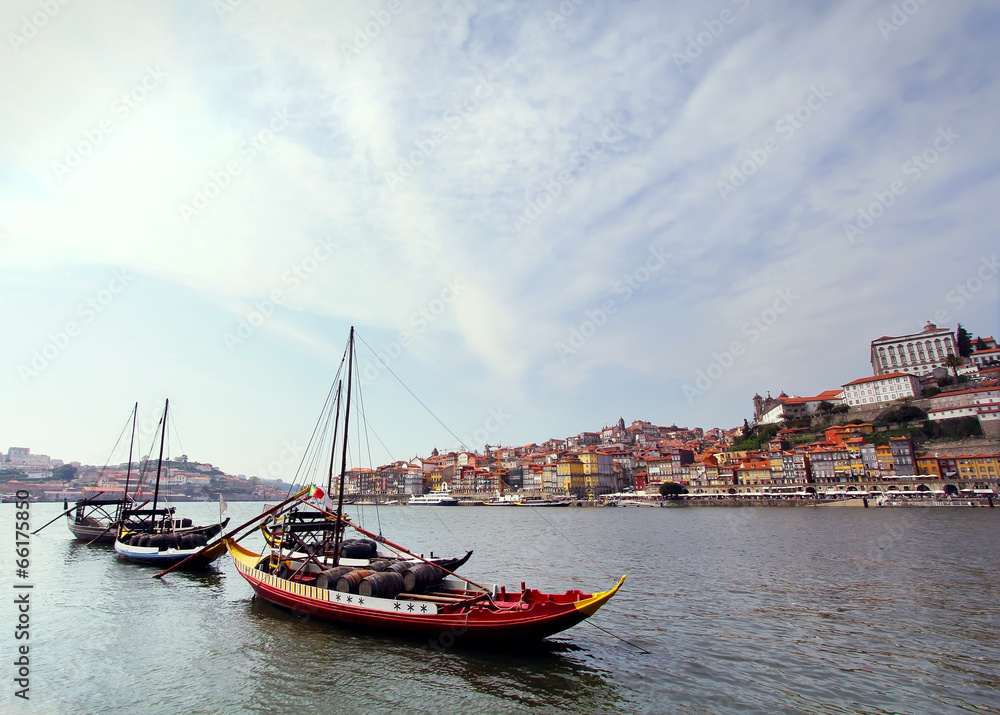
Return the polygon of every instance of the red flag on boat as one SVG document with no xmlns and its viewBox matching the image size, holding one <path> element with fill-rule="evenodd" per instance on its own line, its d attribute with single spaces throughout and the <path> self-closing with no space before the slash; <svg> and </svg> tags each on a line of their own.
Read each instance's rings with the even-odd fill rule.
<svg viewBox="0 0 1000 715">
<path fill-rule="evenodd" d="M 309 497 L 319 500 L 323 506 L 328 511 L 334 511 L 336 507 L 328 495 L 325 494 L 323 490 L 316 486 L 312 485 L 309 493 Z"/>
</svg>

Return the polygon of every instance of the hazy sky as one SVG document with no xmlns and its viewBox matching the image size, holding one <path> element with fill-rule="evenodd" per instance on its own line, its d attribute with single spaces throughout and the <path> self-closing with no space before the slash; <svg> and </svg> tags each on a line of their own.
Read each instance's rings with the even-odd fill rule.
<svg viewBox="0 0 1000 715">
<path fill-rule="evenodd" d="M 997 64 L 1000 10 L 995 2 L 572 1 L 560 2 L 71 2 L 10 0 L 0 12 L 5 44 L 0 50 L 0 308 L 3 330 L 0 448 L 23 445 L 65 460 L 104 461 L 136 400 L 152 421 L 169 396 L 177 429 L 169 448 L 235 473 L 289 476 L 311 433 L 351 326 L 468 446 L 523 443 L 598 429 L 619 419 L 708 427 L 741 425 L 755 391 L 809 395 L 870 374 L 869 340 L 919 330 L 927 320 L 988 336 L 998 329 L 997 230 L 1000 201 Z M 366 416 L 390 452 L 372 447 L 374 464 L 456 446 L 456 440 L 419 407 L 362 345 Z"/>
</svg>

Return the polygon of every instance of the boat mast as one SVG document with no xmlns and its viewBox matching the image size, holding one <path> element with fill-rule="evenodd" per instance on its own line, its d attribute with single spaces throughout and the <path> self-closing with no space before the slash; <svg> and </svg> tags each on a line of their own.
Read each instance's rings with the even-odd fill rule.
<svg viewBox="0 0 1000 715">
<path fill-rule="evenodd" d="M 169 403 L 169 399 L 166 399 L 163 417 L 163 422 L 161 432 L 161 440 L 154 491 L 154 495 L 151 519 L 151 523 L 155 523 L 158 493 L 160 482 L 162 462 L 164 447 L 165 435 Z"/>
<path fill-rule="evenodd" d="M 339 415 L 341 400 L 343 381 L 341 380 L 338 384 L 335 411 L 335 420 L 331 450 L 331 454 L 326 487 L 326 493 L 328 499 L 330 495 L 332 487 L 333 472 L 336 455 L 336 440 L 339 427 Z M 338 526 L 334 526 L 335 540 L 338 530 Z M 324 541 L 327 537 L 326 531 L 324 532 Z"/>
<path fill-rule="evenodd" d="M 351 401 L 354 345 L 354 327 L 352 326 L 349 333 L 348 356 L 347 392 L 345 410 L 345 421 L 342 446 L 342 457 L 336 518 L 334 553 L 334 567 L 339 564 L 339 550 L 344 529 L 342 521 L 344 489 L 346 474 L 346 465 L 348 442 L 349 414 Z"/>
<path fill-rule="evenodd" d="M 134 406 L 132 432 L 130 442 L 129 460 L 128 461 L 126 485 L 124 491 L 124 497 L 122 503 L 118 508 L 120 520 L 122 515 L 121 512 L 125 509 L 128 498 L 128 491 L 130 483 L 131 466 L 133 457 L 134 439 L 137 417 L 137 411 L 138 403 L 136 402 Z"/>
</svg>

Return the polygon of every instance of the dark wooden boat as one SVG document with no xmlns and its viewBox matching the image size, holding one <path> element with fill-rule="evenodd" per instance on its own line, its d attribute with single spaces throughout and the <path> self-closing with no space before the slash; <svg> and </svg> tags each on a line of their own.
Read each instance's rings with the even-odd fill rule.
<svg viewBox="0 0 1000 715">
<path fill-rule="evenodd" d="M 128 493 L 132 472 L 132 463 L 138 405 L 136 402 L 131 417 L 131 435 L 129 445 L 128 464 L 124 498 L 116 499 L 100 499 L 100 493 L 94 497 L 78 500 L 73 509 L 68 509 L 64 501 L 64 507 L 67 520 L 67 526 L 76 539 L 89 543 L 114 543 L 118 525 L 123 521 L 123 510 L 136 507 Z"/>
<path fill-rule="evenodd" d="M 236 567 L 258 597 L 277 606 L 360 627 L 463 642 L 516 643 L 541 639 L 576 625 L 592 615 L 617 593 L 626 576 L 606 591 L 585 593 L 577 589 L 553 594 L 524 586 L 508 592 L 505 586 L 486 587 L 455 575 L 454 568 L 445 568 L 351 522 L 342 512 L 354 359 L 354 331 L 352 327 L 346 352 L 347 380 L 338 503 L 334 507 L 322 490 L 314 489 L 312 502 L 302 497 L 304 491 L 289 500 L 291 504 L 275 514 L 273 509 L 258 518 L 273 516 L 281 531 L 272 530 L 268 548 L 261 554 L 242 546 L 233 537 L 223 539 Z M 334 425 L 334 435 L 339 421 L 341 384 L 336 393 L 336 418 L 321 417 L 321 422 Z M 334 438 L 330 459 L 331 476 L 336 446 Z M 368 538 L 345 539 L 349 531 Z"/>
<path fill-rule="evenodd" d="M 94 498 L 77 501 L 74 508 L 66 511 L 67 526 L 76 539 L 90 543 L 113 543 L 116 535 L 120 509 L 129 503 L 123 500 L 111 499 L 105 500 Z"/>
<path fill-rule="evenodd" d="M 135 563 L 168 567 L 184 561 L 186 569 L 193 570 L 204 568 L 225 553 L 225 545 L 220 538 L 210 545 L 211 539 L 221 534 L 229 520 L 209 525 L 194 525 L 191 519 L 174 519 L 174 508 L 159 508 L 159 494 L 169 401 L 167 399 L 164 410 L 152 507 L 146 510 L 141 505 L 121 508 L 114 544 L 115 551 L 121 559 Z"/>
</svg>

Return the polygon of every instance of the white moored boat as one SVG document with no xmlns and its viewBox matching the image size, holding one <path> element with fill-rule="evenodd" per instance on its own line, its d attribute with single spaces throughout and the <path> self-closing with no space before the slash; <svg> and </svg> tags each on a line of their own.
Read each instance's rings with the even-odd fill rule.
<svg viewBox="0 0 1000 715">
<path fill-rule="evenodd" d="M 460 503 L 457 498 L 451 496 L 446 486 L 444 488 L 430 492 L 430 493 L 412 497 L 407 504 L 411 505 L 449 506 L 456 506 Z"/>
</svg>

